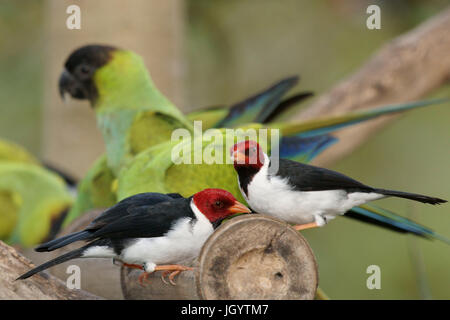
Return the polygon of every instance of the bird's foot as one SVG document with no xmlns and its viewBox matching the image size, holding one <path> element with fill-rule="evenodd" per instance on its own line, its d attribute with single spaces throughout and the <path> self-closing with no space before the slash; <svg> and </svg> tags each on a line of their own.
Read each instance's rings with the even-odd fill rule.
<svg viewBox="0 0 450 320">
<path fill-rule="evenodd" d="M 170 284 L 169 283 L 175 286 L 177 284 L 174 281 L 174 277 L 180 273 L 182 272 L 178 270 L 176 271 L 170 271 L 166 270 L 166 272 L 165 270 L 161 276 L 161 280 L 166 284 Z M 165 278 L 168 275 L 169 282 L 167 282 Z"/>
<path fill-rule="evenodd" d="M 161 265 L 155 267 L 155 271 L 164 271 L 162 275 L 161 274 L 161 278 L 164 283 L 168 284 L 165 278 L 168 274 L 168 278 L 171 285 L 176 285 L 174 278 L 179 274 L 184 271 L 193 270 L 193 269 L 194 268 L 185 266 L 179 265 Z"/>
<path fill-rule="evenodd" d="M 297 225 L 293 226 L 294 229 L 298 231 L 314 228 L 319 227 L 319 226 L 316 222 L 312 222 L 312 223 L 303 224 L 301 225 Z"/>
<path fill-rule="evenodd" d="M 141 286 L 145 287 L 144 281 L 145 282 L 151 282 L 148 279 L 148 278 L 152 272 L 144 272 L 146 271 L 143 272 L 139 275 L 138 280 Z"/>
</svg>

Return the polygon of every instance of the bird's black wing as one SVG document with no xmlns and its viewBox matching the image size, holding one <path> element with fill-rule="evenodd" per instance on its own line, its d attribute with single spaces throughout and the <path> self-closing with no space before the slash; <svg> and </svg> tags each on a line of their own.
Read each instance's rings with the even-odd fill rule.
<svg viewBox="0 0 450 320">
<path fill-rule="evenodd" d="M 97 218 L 92 221 L 86 229 L 92 231 L 96 230 L 114 221 L 130 214 L 135 207 L 150 206 L 162 202 L 169 201 L 176 198 L 182 198 L 182 196 L 178 194 L 164 194 L 148 192 L 149 193 L 142 193 L 131 196 L 122 200 L 115 205 L 109 208 L 100 214 Z"/>
<path fill-rule="evenodd" d="M 174 199 L 182 198 L 182 196 L 178 194 L 168 194 L 166 195 L 158 193 L 143 193 L 134 195 L 123 200 L 103 212 L 88 225 L 84 230 L 61 237 L 42 244 L 35 248 L 36 251 L 41 252 L 52 251 L 77 241 L 84 240 L 92 240 L 92 234 L 101 228 L 130 214 L 137 208 L 151 206 L 161 202 L 170 201 Z"/>
<path fill-rule="evenodd" d="M 158 203 L 150 206 L 136 206 L 131 210 L 129 215 L 120 218 L 100 228 L 91 235 L 90 239 L 106 239 L 145 238 L 162 236 L 168 232 L 179 219 L 184 218 L 194 219 L 195 216 L 190 207 L 190 198 L 187 199 L 183 198 L 181 199 L 172 199 L 171 201 Z"/>
<path fill-rule="evenodd" d="M 289 180 L 289 184 L 293 186 L 295 190 L 302 191 L 318 191 L 342 189 L 351 192 L 372 192 L 373 188 L 363 184 L 343 174 L 327 169 L 304 164 L 286 159 L 280 159 L 278 175 L 282 178 L 286 178 Z"/>
</svg>

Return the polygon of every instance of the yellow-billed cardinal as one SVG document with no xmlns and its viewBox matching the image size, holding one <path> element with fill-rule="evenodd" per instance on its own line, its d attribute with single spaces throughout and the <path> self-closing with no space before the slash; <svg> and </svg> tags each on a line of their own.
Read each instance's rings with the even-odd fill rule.
<svg viewBox="0 0 450 320">
<path fill-rule="evenodd" d="M 440 204 L 448 201 L 437 198 L 405 192 L 373 188 L 337 172 L 314 166 L 308 165 L 285 159 L 279 159 L 278 172 L 272 174 L 269 169 L 270 159 L 263 151 L 257 142 L 249 140 L 235 144 L 230 151 L 238 176 L 239 186 L 242 194 L 252 209 L 257 212 L 270 215 L 291 223 L 296 224 L 295 228 L 299 230 L 321 226 L 325 225 L 327 221 L 345 213 L 352 208 L 373 200 L 380 199 L 389 196 L 394 196 L 431 204 Z"/>
<path fill-rule="evenodd" d="M 232 194 L 222 189 L 206 189 L 188 198 L 184 198 L 177 194 L 171 194 L 145 193 L 132 196 L 123 200 L 105 211 L 83 230 L 43 244 L 36 248 L 37 251 L 50 251 L 76 241 L 85 240 L 89 243 L 78 249 L 69 252 L 45 263 L 29 271 L 17 279 L 25 279 L 52 266 L 77 258 L 112 258 L 123 262 L 125 266 L 144 270 L 139 279 L 141 283 L 154 271 L 165 270 L 164 276 L 170 273 L 169 280 L 173 284 L 173 277 L 182 271 L 192 269 L 176 263 L 195 258 L 206 240 L 222 220 L 236 213 L 246 213 L 251 212 L 248 208 L 236 200 Z"/>
</svg>

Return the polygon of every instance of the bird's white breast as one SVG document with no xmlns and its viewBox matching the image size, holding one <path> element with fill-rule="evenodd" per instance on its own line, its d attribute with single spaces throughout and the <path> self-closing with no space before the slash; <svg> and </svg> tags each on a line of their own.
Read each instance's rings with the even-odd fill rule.
<svg viewBox="0 0 450 320">
<path fill-rule="evenodd" d="M 275 175 L 268 176 L 268 161 L 265 161 L 264 165 L 260 170 L 253 178 L 247 187 L 248 195 L 247 197 L 241 188 L 242 193 L 249 205 L 257 212 L 270 215 L 290 223 L 299 224 L 309 223 L 315 221 L 316 214 L 331 220 L 337 215 L 341 215 L 353 207 L 357 206 L 369 201 L 381 198 L 381 195 L 374 193 L 348 193 L 343 190 L 309 191 L 299 191 L 295 190 L 288 184 L 288 180 Z"/>
</svg>

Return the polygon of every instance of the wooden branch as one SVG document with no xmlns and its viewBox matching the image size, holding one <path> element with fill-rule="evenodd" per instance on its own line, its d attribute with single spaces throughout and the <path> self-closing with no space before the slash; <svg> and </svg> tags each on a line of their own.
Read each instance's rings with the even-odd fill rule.
<svg viewBox="0 0 450 320">
<path fill-rule="evenodd" d="M 25 280 L 15 281 L 17 277 L 35 266 L 29 260 L 19 253 L 13 248 L 0 241 L 0 275 L 0 300 L 14 299 L 21 300 L 52 299 L 63 300 L 84 300 L 101 299 L 98 297 L 82 290 L 72 290 L 67 288 L 64 282 L 52 276 L 42 273 Z"/>
<path fill-rule="evenodd" d="M 337 85 L 321 97 L 308 108 L 297 115 L 298 119 L 313 118 L 333 114 L 341 114 L 352 110 L 372 108 L 378 106 L 421 99 L 428 94 L 440 87 L 450 79 L 450 7 L 413 30 L 391 41 L 377 53 L 360 69 L 354 74 Z M 365 141 L 372 134 L 398 116 L 385 116 L 379 119 L 342 130 L 335 135 L 341 139 L 341 143 L 330 148 L 317 158 L 315 163 L 321 165 L 328 164 L 340 158 L 351 151 Z"/>
<path fill-rule="evenodd" d="M 196 267 L 194 272 L 188 271 L 181 273 L 176 279 L 177 286 L 163 283 L 160 278 L 162 273 L 158 272 L 149 278 L 150 283 L 143 288 L 138 282 L 138 277 L 141 271 L 122 268 L 121 279 L 123 292 L 125 299 L 314 299 L 318 283 L 318 273 L 316 261 L 311 249 L 304 238 L 286 223 L 263 215 L 255 214 L 241 216 L 234 218 L 220 226 L 204 245 L 198 260 L 187 264 Z"/>
</svg>

